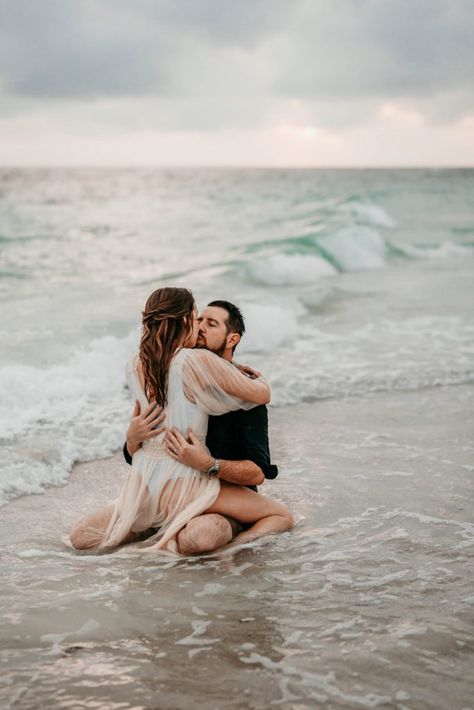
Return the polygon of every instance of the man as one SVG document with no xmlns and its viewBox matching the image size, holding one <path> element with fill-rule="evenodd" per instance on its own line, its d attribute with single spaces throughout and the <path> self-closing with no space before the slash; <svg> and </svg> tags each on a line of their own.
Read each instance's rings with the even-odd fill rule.
<svg viewBox="0 0 474 710">
<path fill-rule="evenodd" d="M 187 440 L 177 429 L 168 431 L 165 438 L 168 454 L 182 463 L 209 475 L 214 475 L 233 484 L 247 486 L 256 490 L 256 485 L 262 483 L 265 478 L 272 479 L 278 475 L 277 467 L 271 464 L 268 437 L 268 414 L 265 404 L 246 411 L 240 410 L 209 419 L 206 449 L 190 430 Z M 204 310 L 199 320 L 200 326 L 197 347 L 206 348 L 231 363 L 234 351 L 245 331 L 244 319 L 239 309 L 229 301 L 212 301 Z M 195 554 L 212 551 L 228 543 L 239 530 L 237 521 L 215 514 L 203 514 L 191 520 L 178 534 L 178 548 L 181 554 Z M 160 410 L 151 405 L 141 414 L 137 403 L 127 434 L 127 440 L 124 446 L 124 455 L 128 463 L 143 441 L 156 436 L 164 430 L 159 426 L 164 419 Z"/>
</svg>

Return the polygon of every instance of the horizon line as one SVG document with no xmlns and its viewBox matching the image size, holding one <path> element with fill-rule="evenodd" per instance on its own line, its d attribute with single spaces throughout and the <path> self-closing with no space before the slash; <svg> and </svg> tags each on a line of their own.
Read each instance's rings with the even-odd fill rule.
<svg viewBox="0 0 474 710">
<path fill-rule="evenodd" d="M 191 164 L 187 165 L 181 164 L 98 164 L 27 164 L 9 165 L 0 163 L 0 170 L 12 170 L 23 169 L 27 170 L 42 169 L 130 169 L 142 169 L 185 170 L 198 169 L 203 170 L 207 169 L 212 170 L 470 170 L 474 169 L 474 164 L 448 164 L 428 165 L 424 164 L 414 165 L 407 164 L 367 165 L 277 165 L 205 164 Z"/>
</svg>

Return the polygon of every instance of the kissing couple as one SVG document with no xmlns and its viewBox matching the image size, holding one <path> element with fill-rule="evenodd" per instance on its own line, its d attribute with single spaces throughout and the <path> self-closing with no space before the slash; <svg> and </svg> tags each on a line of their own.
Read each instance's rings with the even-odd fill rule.
<svg viewBox="0 0 474 710">
<path fill-rule="evenodd" d="M 193 295 L 185 288 L 161 288 L 150 294 L 142 314 L 142 334 L 139 353 L 129 361 L 126 371 L 128 386 L 137 404 L 128 433 L 124 453 L 130 466 L 118 498 L 113 504 L 82 519 L 71 530 L 71 542 L 75 548 L 103 551 L 146 537 L 145 548 L 150 551 L 166 551 L 178 554 L 191 554 L 214 551 L 233 538 L 234 544 L 244 543 L 266 534 L 284 532 L 293 526 L 292 515 L 285 506 L 261 495 L 244 484 L 260 482 L 264 475 L 272 479 L 276 474 L 269 460 L 265 405 L 270 401 L 270 387 L 261 375 L 231 362 L 233 352 L 244 330 L 244 322 L 238 308 L 225 301 L 212 302 L 199 319 Z M 209 450 L 215 453 L 225 447 L 232 452 L 232 436 L 255 441 L 256 462 L 228 455 L 228 460 L 211 457 Z M 246 414 L 263 409 L 262 431 L 252 431 L 252 420 L 245 421 Z M 230 426 L 215 426 L 218 421 L 228 420 L 230 412 L 235 413 Z M 216 331 L 225 336 L 218 345 Z"/>
</svg>

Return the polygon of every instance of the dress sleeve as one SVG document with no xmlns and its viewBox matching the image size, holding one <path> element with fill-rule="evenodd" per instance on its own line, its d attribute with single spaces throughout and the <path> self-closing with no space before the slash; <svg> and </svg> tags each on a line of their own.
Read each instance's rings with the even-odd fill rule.
<svg viewBox="0 0 474 710">
<path fill-rule="evenodd" d="M 182 375 L 183 386 L 187 398 L 194 402 L 200 410 L 210 415 L 219 415 L 238 409 L 248 409 L 270 401 L 270 387 L 263 377 L 253 380 L 247 377 L 231 364 L 207 350 L 196 350 L 189 350 L 183 362 Z"/>
<path fill-rule="evenodd" d="M 138 400 L 142 411 L 147 407 L 149 403 L 138 376 L 138 368 L 139 356 L 137 354 L 130 358 L 126 365 L 125 375 L 127 384 L 132 398 L 134 400 Z"/>
</svg>

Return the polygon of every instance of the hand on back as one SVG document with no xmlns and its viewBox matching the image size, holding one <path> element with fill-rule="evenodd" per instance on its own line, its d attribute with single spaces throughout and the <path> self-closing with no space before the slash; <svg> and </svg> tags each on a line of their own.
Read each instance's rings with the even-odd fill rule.
<svg viewBox="0 0 474 710">
<path fill-rule="evenodd" d="M 166 430 L 165 440 L 166 451 L 170 457 L 191 468 L 201 471 L 205 471 L 211 467 L 214 460 L 207 449 L 201 441 L 197 438 L 192 429 L 188 429 L 188 438 L 186 439 L 176 427 Z"/>
<path fill-rule="evenodd" d="M 163 409 L 154 402 L 152 402 L 141 412 L 140 403 L 136 401 L 130 424 L 127 431 L 127 449 L 132 456 L 140 447 L 143 442 L 159 435 L 165 430 L 165 426 L 161 426 L 165 419 L 165 415 Z"/>
</svg>

